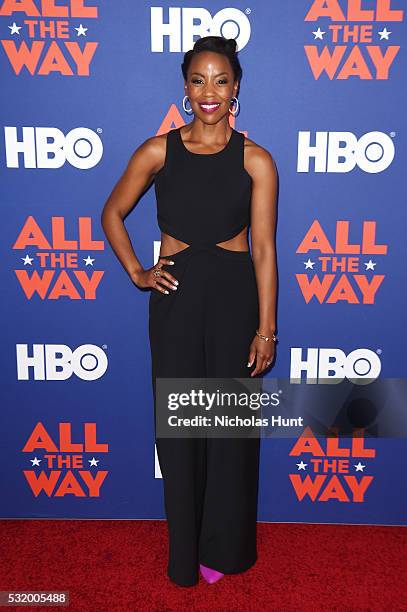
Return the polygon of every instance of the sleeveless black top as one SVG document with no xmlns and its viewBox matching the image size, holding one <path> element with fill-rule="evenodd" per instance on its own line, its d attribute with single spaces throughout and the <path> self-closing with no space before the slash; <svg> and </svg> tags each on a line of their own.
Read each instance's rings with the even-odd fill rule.
<svg viewBox="0 0 407 612">
<path fill-rule="evenodd" d="M 244 135 L 232 128 L 232 134 L 227 144 L 221 151 L 211 154 L 200 154 L 189 151 L 182 140 L 179 127 L 168 132 L 167 139 L 165 163 L 155 176 L 155 191 L 157 203 L 157 219 L 160 230 L 175 238 L 191 245 L 207 245 L 225 241 L 231 239 L 250 223 L 250 209 L 252 186 L 252 178 L 244 168 Z"/>
</svg>

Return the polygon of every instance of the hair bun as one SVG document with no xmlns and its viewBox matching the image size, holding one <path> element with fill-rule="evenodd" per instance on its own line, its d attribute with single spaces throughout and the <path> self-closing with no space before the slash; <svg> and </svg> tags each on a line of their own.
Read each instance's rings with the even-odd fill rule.
<svg viewBox="0 0 407 612">
<path fill-rule="evenodd" d="M 225 42 L 225 46 L 229 48 L 231 51 L 236 52 L 237 47 L 237 43 L 235 39 L 233 38 L 229 38 L 231 39 L 225 39 L 226 43 Z"/>
</svg>

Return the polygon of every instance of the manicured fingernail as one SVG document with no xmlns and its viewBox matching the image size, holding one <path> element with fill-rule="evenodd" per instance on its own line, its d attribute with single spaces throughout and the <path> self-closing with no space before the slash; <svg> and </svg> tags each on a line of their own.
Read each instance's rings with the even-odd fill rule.
<svg viewBox="0 0 407 612">
<path fill-rule="evenodd" d="M 177 285 L 179 284 L 179 281 L 175 280 L 172 282 Z"/>
<path fill-rule="evenodd" d="M 169 291 L 167 290 L 164 291 L 166 292 L 164 293 L 169 294 Z"/>
<path fill-rule="evenodd" d="M 171 286 L 172 290 L 177 290 L 178 287 L 174 285 Z"/>
<path fill-rule="evenodd" d="M 247 364 L 247 366 L 248 368 L 251 364 L 250 360 Z"/>
<path fill-rule="evenodd" d="M 172 260 L 170 260 L 170 264 L 173 265 L 175 262 Z"/>
</svg>

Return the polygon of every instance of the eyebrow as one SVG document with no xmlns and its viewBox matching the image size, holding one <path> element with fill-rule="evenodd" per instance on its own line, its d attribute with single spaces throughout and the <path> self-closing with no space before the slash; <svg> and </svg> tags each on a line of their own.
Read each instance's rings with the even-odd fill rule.
<svg viewBox="0 0 407 612">
<path fill-rule="evenodd" d="M 192 71 L 191 76 L 194 75 L 198 75 L 204 77 L 206 76 L 201 73 L 197 72 L 193 72 Z M 225 74 L 226 75 L 229 73 L 225 71 L 226 72 L 222 72 L 214 76 L 217 77 Z"/>
</svg>

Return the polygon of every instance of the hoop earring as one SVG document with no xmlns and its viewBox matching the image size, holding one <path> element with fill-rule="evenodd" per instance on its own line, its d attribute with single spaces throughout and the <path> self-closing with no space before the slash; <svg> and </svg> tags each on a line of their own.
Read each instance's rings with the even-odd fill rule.
<svg viewBox="0 0 407 612">
<path fill-rule="evenodd" d="M 186 107 L 186 101 L 188 98 L 189 97 L 185 95 L 182 101 L 182 105 L 184 110 L 187 114 L 191 114 L 193 112 L 192 108 L 188 109 Z"/>
<path fill-rule="evenodd" d="M 238 113 L 239 107 L 239 102 L 238 98 L 234 96 L 231 100 L 232 103 L 234 99 L 235 100 L 236 108 L 234 112 L 229 109 L 229 111 L 232 115 L 236 115 Z"/>
</svg>

